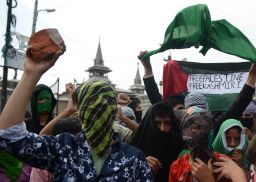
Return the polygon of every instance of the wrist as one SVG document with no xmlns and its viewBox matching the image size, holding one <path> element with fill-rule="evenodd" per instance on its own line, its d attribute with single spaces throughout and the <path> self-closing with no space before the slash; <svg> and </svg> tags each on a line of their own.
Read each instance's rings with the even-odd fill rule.
<svg viewBox="0 0 256 182">
<path fill-rule="evenodd" d="M 41 74 L 27 71 L 24 71 L 24 72 L 21 79 L 26 80 L 26 82 L 36 85 L 40 79 L 42 75 Z"/>
</svg>

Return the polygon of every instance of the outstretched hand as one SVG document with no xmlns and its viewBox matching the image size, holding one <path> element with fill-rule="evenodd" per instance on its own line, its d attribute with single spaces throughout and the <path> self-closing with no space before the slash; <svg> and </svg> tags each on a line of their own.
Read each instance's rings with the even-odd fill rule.
<svg viewBox="0 0 256 182">
<path fill-rule="evenodd" d="M 131 102 L 130 98 L 127 94 L 123 93 L 119 93 L 121 94 L 118 94 L 117 99 L 117 104 L 123 106 L 127 105 L 130 101 Z"/>
<path fill-rule="evenodd" d="M 201 160 L 198 158 L 197 157 L 193 163 L 192 167 L 192 171 L 193 177 L 194 175 L 199 182 L 210 181 L 208 182 L 212 181 L 215 181 L 213 175 L 211 162 L 211 158 L 208 162 L 208 164 L 206 164 Z"/>
<path fill-rule="evenodd" d="M 66 84 L 65 85 L 66 91 L 68 94 L 69 99 L 68 104 L 65 110 L 66 110 L 71 114 L 72 114 L 78 110 L 77 104 L 75 100 L 75 94 L 74 96 L 75 90 L 75 89 L 74 85 L 70 82 Z"/>
<path fill-rule="evenodd" d="M 214 162 L 214 164 L 213 164 L 216 168 L 215 170 L 214 168 L 214 173 L 218 173 L 219 175 L 217 181 L 218 181 L 223 178 L 230 179 L 234 182 L 238 181 L 241 182 L 245 182 L 246 180 L 245 174 L 241 168 L 231 159 L 223 157 L 220 157 L 218 160 L 218 162 Z"/>
<path fill-rule="evenodd" d="M 162 167 L 162 165 L 160 161 L 156 158 L 152 156 L 147 156 L 149 157 L 146 157 L 147 162 L 153 174 L 156 175 L 158 172 Z"/>
<path fill-rule="evenodd" d="M 138 57 L 141 61 L 141 63 L 142 63 L 144 67 L 151 67 L 150 58 L 149 57 L 145 59 L 141 60 L 140 58 L 145 55 L 148 51 L 141 51 L 138 56 Z"/>
<path fill-rule="evenodd" d="M 142 64 L 144 68 L 144 74 L 145 76 L 153 74 L 152 68 L 151 64 L 150 59 L 149 57 L 145 59 L 141 60 L 143 59 L 140 59 L 141 57 L 145 55 L 148 51 L 141 51 L 138 56 L 138 57 L 141 61 Z"/>
<path fill-rule="evenodd" d="M 64 52 L 58 52 L 49 60 L 33 60 L 33 59 L 28 57 L 28 56 L 25 57 L 24 66 L 24 72 L 29 73 L 40 76 L 43 74 L 53 66 L 55 66 L 54 65 L 58 59 L 63 53 Z"/>
</svg>

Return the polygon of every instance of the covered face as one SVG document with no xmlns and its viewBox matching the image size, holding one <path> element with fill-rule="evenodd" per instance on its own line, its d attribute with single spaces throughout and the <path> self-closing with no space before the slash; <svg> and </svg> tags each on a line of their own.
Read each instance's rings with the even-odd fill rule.
<svg viewBox="0 0 256 182">
<path fill-rule="evenodd" d="M 152 120 L 157 127 L 158 127 L 160 131 L 165 132 L 167 133 L 171 131 L 173 119 L 174 119 L 174 113 L 170 111 L 170 109 L 168 105 L 166 104 L 155 104 L 153 108 L 152 106 Z"/>
<path fill-rule="evenodd" d="M 255 134 L 256 129 L 255 131 L 256 123 L 256 105 L 254 101 L 251 101 L 250 103 L 242 114 L 241 121 L 241 122 L 243 125 L 245 127 L 252 130 Z"/>
<path fill-rule="evenodd" d="M 38 92 L 36 96 L 36 111 L 38 114 L 41 113 L 45 112 L 49 114 L 52 109 L 52 97 L 51 93 L 47 90 L 42 90 Z"/>
<path fill-rule="evenodd" d="M 183 143 L 182 139 L 181 132 L 178 121 L 175 117 L 173 112 L 169 105 L 165 103 L 159 102 L 148 109 L 133 138 L 130 144 L 140 149 L 144 152 L 146 156 L 151 156 L 156 158 L 162 163 L 162 167 L 155 176 L 155 181 L 168 181 L 169 170 L 171 165 L 173 161 L 177 159 L 178 154 L 182 151 L 183 147 Z"/>
<path fill-rule="evenodd" d="M 212 118 L 211 114 L 202 112 L 197 112 L 192 115 L 189 119 L 191 134 L 190 132 L 190 137 L 191 137 L 188 141 L 188 147 L 193 158 L 193 159 L 198 158 L 207 163 L 208 160 L 213 157 L 211 148 L 209 144 L 209 136 L 211 129 Z"/>
<path fill-rule="evenodd" d="M 115 115 L 117 107 L 116 104 L 116 94 L 112 85 L 103 81 L 87 81 L 80 87 L 76 90 L 78 109 L 79 115 L 84 125 L 85 136 L 89 144 L 92 148 L 92 151 L 99 156 L 103 155 L 110 150 L 111 143 L 113 134 L 112 125 Z"/>
</svg>

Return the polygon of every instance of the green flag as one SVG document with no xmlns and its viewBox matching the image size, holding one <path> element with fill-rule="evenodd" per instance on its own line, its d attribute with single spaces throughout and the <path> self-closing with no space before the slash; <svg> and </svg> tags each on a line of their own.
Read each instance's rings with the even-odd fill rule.
<svg viewBox="0 0 256 182">
<path fill-rule="evenodd" d="M 205 55 L 210 48 L 213 48 L 222 52 L 240 57 L 241 58 L 256 62 L 256 50 L 252 43 L 248 39 L 241 31 L 225 20 L 211 21 L 210 13 L 207 6 L 202 4 L 197 5 L 191 6 L 184 9 L 177 14 L 174 19 L 168 27 L 165 33 L 164 41 L 160 48 L 150 51 L 140 59 L 143 59 L 157 53 L 162 52 L 169 49 L 178 49 L 189 48 L 193 46 L 198 47 L 199 45 L 204 46 L 200 52 Z"/>
</svg>

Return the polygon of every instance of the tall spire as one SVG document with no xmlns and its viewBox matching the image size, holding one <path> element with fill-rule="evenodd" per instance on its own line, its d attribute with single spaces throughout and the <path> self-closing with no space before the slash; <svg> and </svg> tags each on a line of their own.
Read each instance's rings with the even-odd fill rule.
<svg viewBox="0 0 256 182">
<path fill-rule="evenodd" d="M 137 63 L 137 70 L 136 75 L 134 80 L 134 84 L 141 84 L 142 83 L 139 70 L 139 63 Z"/>
<path fill-rule="evenodd" d="M 108 73 L 112 71 L 108 68 L 109 67 L 104 66 L 104 62 L 102 56 L 101 46 L 100 43 L 100 38 L 99 40 L 98 47 L 95 59 L 94 60 L 94 66 L 88 68 L 86 71 L 89 72 L 89 80 L 103 80 L 107 82 L 111 83 L 111 82 L 108 77 Z"/>
<path fill-rule="evenodd" d="M 142 83 L 139 70 L 139 63 L 137 63 L 137 69 L 135 79 L 134 78 L 134 83 L 130 88 L 131 91 L 137 94 L 144 94 L 144 85 L 143 87 Z"/>
<path fill-rule="evenodd" d="M 104 66 L 104 63 L 102 55 L 101 47 L 100 42 L 100 37 L 99 40 L 98 47 L 97 51 L 96 56 L 94 60 L 94 65 L 100 65 Z"/>
</svg>

